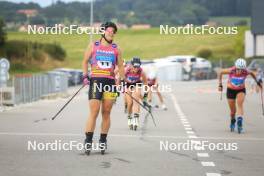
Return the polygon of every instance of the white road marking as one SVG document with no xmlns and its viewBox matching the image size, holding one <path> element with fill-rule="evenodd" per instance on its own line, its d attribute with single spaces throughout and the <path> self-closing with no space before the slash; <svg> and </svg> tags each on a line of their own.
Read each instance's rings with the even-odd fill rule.
<svg viewBox="0 0 264 176">
<path fill-rule="evenodd" d="M 209 157 L 209 154 L 207 153 L 197 153 L 197 156 L 200 157 Z"/>
<path fill-rule="evenodd" d="M 187 134 L 194 134 L 194 132 L 192 131 L 186 131 Z"/>
<path fill-rule="evenodd" d="M 180 118 L 181 121 L 189 121 L 185 118 Z"/>
<path fill-rule="evenodd" d="M 189 124 L 189 122 L 187 121 L 182 121 L 183 124 Z"/>
<path fill-rule="evenodd" d="M 191 135 L 187 137 L 191 138 L 198 138 L 198 137 L 194 135 Z"/>
<path fill-rule="evenodd" d="M 202 166 L 207 167 L 214 167 L 215 166 L 214 162 L 201 162 Z"/>
<path fill-rule="evenodd" d="M 186 127 L 185 130 L 192 130 L 192 128 L 188 127 Z"/>
<path fill-rule="evenodd" d="M 217 173 L 206 173 L 206 176 L 221 176 L 221 174 Z"/>
</svg>

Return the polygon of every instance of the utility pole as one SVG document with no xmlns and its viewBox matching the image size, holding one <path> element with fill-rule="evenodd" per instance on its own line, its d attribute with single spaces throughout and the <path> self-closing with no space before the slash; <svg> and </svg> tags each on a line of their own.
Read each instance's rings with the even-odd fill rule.
<svg viewBox="0 0 264 176">
<path fill-rule="evenodd" d="M 93 0 L 91 0 L 90 3 L 90 27 L 94 26 L 93 25 Z M 90 41 L 89 41 L 91 45 L 93 39 L 93 35 L 91 31 L 90 36 Z"/>
</svg>

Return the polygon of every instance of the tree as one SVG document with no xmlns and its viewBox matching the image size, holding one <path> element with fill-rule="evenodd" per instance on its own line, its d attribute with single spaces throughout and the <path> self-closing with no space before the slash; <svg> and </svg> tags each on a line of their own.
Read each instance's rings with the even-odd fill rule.
<svg viewBox="0 0 264 176">
<path fill-rule="evenodd" d="M 2 18 L 0 18 L 0 46 L 4 45 L 4 44 L 6 40 L 6 34 L 4 30 L 4 26 L 5 26 L 4 22 Z"/>
</svg>

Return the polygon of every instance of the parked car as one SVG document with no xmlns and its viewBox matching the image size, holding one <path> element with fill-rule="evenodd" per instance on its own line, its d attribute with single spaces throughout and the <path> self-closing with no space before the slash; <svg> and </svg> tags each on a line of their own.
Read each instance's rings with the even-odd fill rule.
<svg viewBox="0 0 264 176">
<path fill-rule="evenodd" d="M 190 55 L 176 55 L 174 56 L 169 56 L 165 58 L 155 60 L 155 62 L 176 62 L 181 64 L 183 68 L 183 80 L 193 80 L 210 79 L 212 78 L 211 73 L 212 75 L 212 64 L 210 61 L 203 58 L 198 57 Z"/>
<path fill-rule="evenodd" d="M 248 69 L 252 71 L 257 71 L 255 70 L 260 69 L 264 71 L 264 58 L 261 58 L 257 59 L 253 59 L 248 66 Z"/>
<path fill-rule="evenodd" d="M 68 76 L 68 85 L 71 86 L 75 86 L 81 84 L 82 84 L 82 70 L 77 69 L 61 68 L 57 68 L 59 69 L 55 69 L 55 71 L 66 73 Z"/>
</svg>

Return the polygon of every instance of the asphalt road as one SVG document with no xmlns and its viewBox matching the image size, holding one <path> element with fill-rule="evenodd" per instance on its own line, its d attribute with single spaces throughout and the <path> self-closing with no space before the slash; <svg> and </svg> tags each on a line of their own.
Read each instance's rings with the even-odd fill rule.
<svg viewBox="0 0 264 176">
<path fill-rule="evenodd" d="M 119 98 L 112 112 L 112 122 L 108 140 L 108 149 L 105 155 L 101 155 L 98 151 L 92 151 L 90 156 L 84 155 L 82 150 L 75 148 L 69 151 L 61 150 L 43 150 L 43 145 L 56 142 L 63 144 L 71 142 L 83 144 L 84 136 L 84 128 L 89 110 L 87 104 L 87 91 L 83 90 L 61 114 L 55 121 L 49 120 L 68 99 L 44 100 L 19 107 L 0 113 L 0 175 L 7 176 L 30 176 L 101 175 L 145 175 L 158 176 L 162 175 L 197 176 L 215 176 L 219 175 L 242 176 L 264 176 L 264 117 L 262 117 L 260 95 L 248 93 L 245 105 L 245 116 L 244 131 L 241 135 L 236 132 L 231 133 L 229 129 L 229 114 L 225 97 L 220 101 L 220 95 L 216 90 L 216 81 L 201 81 L 199 82 L 184 82 L 170 83 L 173 89 L 171 93 L 164 93 L 164 95 L 168 110 L 153 109 L 153 113 L 158 127 L 154 126 L 150 117 L 145 118 L 146 112 L 142 111 L 139 131 L 128 131 L 126 116 L 123 112 L 123 100 Z M 189 143 L 196 144 L 208 143 L 212 147 L 186 149 L 177 146 Z M 35 140 L 38 145 L 38 150 L 29 149 L 29 143 L 33 144 Z M 99 135 L 100 123 L 99 116 L 95 134 Z M 219 144 L 226 145 L 225 149 L 213 147 Z M 95 136 L 94 142 L 98 142 L 98 136 Z"/>
</svg>

